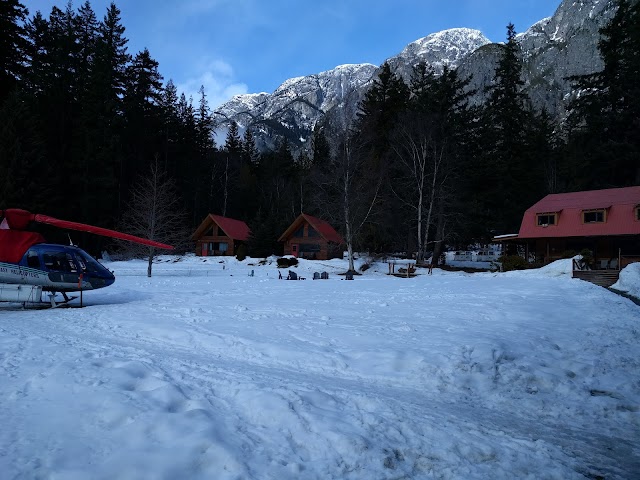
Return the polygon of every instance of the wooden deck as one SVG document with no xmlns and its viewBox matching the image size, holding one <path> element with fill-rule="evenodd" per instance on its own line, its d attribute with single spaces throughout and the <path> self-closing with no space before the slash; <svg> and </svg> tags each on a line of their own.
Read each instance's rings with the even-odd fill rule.
<svg viewBox="0 0 640 480">
<path fill-rule="evenodd" d="M 603 287 L 609 287 L 617 282 L 620 274 L 619 270 L 573 270 L 573 274 L 572 277 L 587 281 Z"/>
</svg>

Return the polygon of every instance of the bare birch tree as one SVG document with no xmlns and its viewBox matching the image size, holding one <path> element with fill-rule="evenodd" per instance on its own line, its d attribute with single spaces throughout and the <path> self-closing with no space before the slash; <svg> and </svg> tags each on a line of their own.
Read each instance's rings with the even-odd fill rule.
<svg viewBox="0 0 640 480">
<path fill-rule="evenodd" d="M 363 226 L 374 217 L 380 198 L 382 178 L 378 170 L 370 168 L 363 146 L 355 137 L 348 128 L 344 128 L 337 136 L 340 140 L 339 146 L 333 154 L 330 163 L 321 171 L 316 170 L 311 178 L 315 191 L 313 200 L 317 208 L 324 217 L 336 224 L 340 224 L 347 250 L 349 271 L 355 271 L 354 260 L 354 248 Z"/>
<path fill-rule="evenodd" d="M 190 233 L 185 224 L 186 214 L 182 207 L 182 203 L 175 184 L 159 166 L 157 155 L 155 161 L 150 165 L 148 174 L 140 178 L 131 193 L 131 199 L 122 219 L 122 224 L 126 231 L 135 235 L 175 246 L 179 248 L 187 245 Z M 128 252 L 136 256 L 146 257 L 148 261 L 147 276 L 151 278 L 153 260 L 158 254 L 158 250 L 153 247 L 134 244 L 125 245 Z"/>
<path fill-rule="evenodd" d="M 423 115 L 410 114 L 405 118 L 399 121 L 392 137 L 391 149 L 394 154 L 402 175 L 405 181 L 400 183 L 400 187 L 392 186 L 392 190 L 404 205 L 414 210 L 415 214 L 417 237 L 417 263 L 423 263 L 429 241 L 429 229 L 432 224 L 442 187 L 447 180 L 448 172 L 446 167 L 447 153 L 447 138 L 440 135 L 436 116 L 427 117 Z"/>
</svg>

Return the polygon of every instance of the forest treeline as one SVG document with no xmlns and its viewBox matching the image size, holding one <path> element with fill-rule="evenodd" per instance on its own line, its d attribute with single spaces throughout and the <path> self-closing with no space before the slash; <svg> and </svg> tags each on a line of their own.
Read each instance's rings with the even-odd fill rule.
<svg viewBox="0 0 640 480">
<path fill-rule="evenodd" d="M 140 182 L 159 167 L 172 182 L 187 230 L 193 231 L 209 212 L 247 221 L 253 231 L 248 254 L 259 256 L 282 251 L 276 240 L 298 214 L 304 212 L 329 220 L 344 237 L 351 250 L 418 252 L 418 257 L 444 246 L 488 242 L 493 235 L 517 232 L 524 210 L 548 193 L 640 185 L 640 3 L 620 0 L 614 18 L 601 31 L 599 49 L 604 61 L 603 71 L 571 79 L 574 89 L 568 117 L 560 124 L 545 111 L 534 111 L 523 87 L 522 58 L 513 24 L 507 27 L 507 38 L 491 84 L 484 92 L 471 91 L 468 80 L 449 68 L 438 74 L 427 64 L 416 65 L 407 84 L 385 64 L 360 103 L 355 120 L 340 111 L 316 127 L 310 150 L 294 155 L 285 138 L 271 151 L 258 152 L 251 127 L 241 133 L 236 123 L 212 111 L 203 87 L 196 99 L 186 98 L 169 79 L 165 80 L 149 50 L 131 54 L 119 10 L 113 2 L 100 20 L 88 2 L 62 10 L 54 6 L 47 17 L 38 11 L 32 15 L 18 0 L 0 0 L 0 208 L 20 208 L 106 227 L 117 227 L 130 209 Z M 223 145 L 214 141 L 213 130 L 224 123 L 228 131 Z M 105 240 L 85 238 L 85 248 L 97 250 Z M 469 98 L 478 92 L 486 99 L 481 106 L 471 106 Z"/>
</svg>

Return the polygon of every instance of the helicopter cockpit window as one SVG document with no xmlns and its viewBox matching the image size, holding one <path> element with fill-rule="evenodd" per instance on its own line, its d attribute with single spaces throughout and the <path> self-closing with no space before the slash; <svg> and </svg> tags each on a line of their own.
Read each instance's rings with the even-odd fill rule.
<svg viewBox="0 0 640 480">
<path fill-rule="evenodd" d="M 40 261 L 38 255 L 36 251 L 30 250 L 27 254 L 27 265 L 32 268 L 35 268 L 40 269 L 41 267 Z"/>
<path fill-rule="evenodd" d="M 73 258 L 71 254 L 64 252 L 53 252 L 49 253 L 44 253 L 43 258 L 45 265 L 50 269 L 54 271 L 69 272 L 77 272 L 77 267 Z"/>
<path fill-rule="evenodd" d="M 76 273 L 78 270 L 76 263 L 72 255 L 68 253 L 66 253 L 66 260 L 70 270 L 72 273 Z"/>
<path fill-rule="evenodd" d="M 98 273 L 101 269 L 101 265 L 93 258 L 87 254 L 83 252 L 77 252 L 76 254 L 77 260 L 82 270 L 92 273 Z"/>
</svg>

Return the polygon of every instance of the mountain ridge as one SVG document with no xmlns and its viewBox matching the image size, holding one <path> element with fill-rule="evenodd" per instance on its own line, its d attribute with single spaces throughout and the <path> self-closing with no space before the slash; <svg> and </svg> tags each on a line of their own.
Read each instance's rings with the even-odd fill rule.
<svg viewBox="0 0 640 480">
<path fill-rule="evenodd" d="M 241 130 L 252 128 L 259 150 L 274 148 L 277 138 L 286 137 L 294 151 L 308 150 L 313 130 L 332 109 L 341 108 L 346 110 L 348 119 L 355 116 L 358 104 L 381 67 L 368 63 L 339 65 L 333 69 L 315 74 L 287 79 L 272 94 L 266 93 L 237 95 L 217 109 L 224 118 L 222 125 L 228 120 L 236 120 Z M 563 0 L 552 16 L 541 19 L 517 36 L 523 56 L 523 79 L 534 108 L 545 109 L 555 118 L 562 119 L 565 115 L 571 87 L 568 77 L 592 73 L 601 69 L 603 64 L 598 49 L 599 30 L 614 13 L 614 0 Z M 396 55 L 385 60 L 397 75 L 408 81 L 414 65 L 421 61 L 428 62 L 439 74 L 445 65 L 457 69 L 462 78 L 473 76 L 469 87 L 478 90 L 470 102 L 480 105 L 485 99 L 485 87 L 491 84 L 500 53 L 499 43 L 492 42 L 478 30 L 461 27 L 435 32 L 409 43 Z"/>
</svg>

